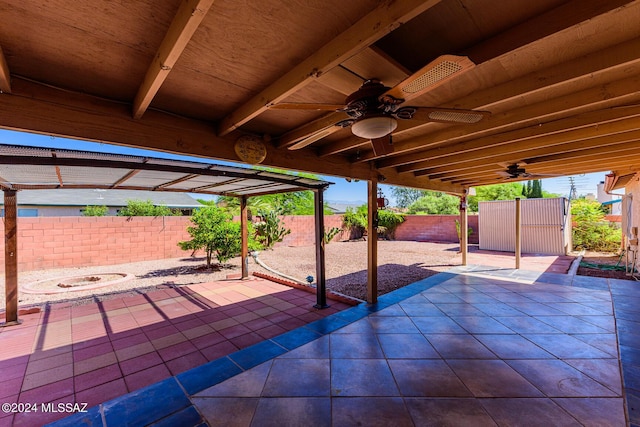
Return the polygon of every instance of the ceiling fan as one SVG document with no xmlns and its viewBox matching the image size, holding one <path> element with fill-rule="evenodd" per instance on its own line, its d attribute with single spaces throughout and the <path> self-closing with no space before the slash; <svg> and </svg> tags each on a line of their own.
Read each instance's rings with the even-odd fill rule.
<svg viewBox="0 0 640 427">
<path fill-rule="evenodd" d="M 297 141 L 287 148 L 294 150 L 302 148 L 342 128 L 350 127 L 353 134 L 359 137 L 371 140 L 376 155 L 391 153 L 391 134 L 397 127 L 397 120 L 416 120 L 426 122 L 436 122 L 466 124 L 476 123 L 488 117 L 490 113 L 486 111 L 403 105 L 408 101 L 441 84 L 457 74 L 476 66 L 468 57 L 450 55 L 442 55 L 391 89 L 375 78 L 366 80 L 360 88 L 346 98 L 344 105 L 328 104 L 284 103 L 269 105 L 273 109 L 297 109 L 333 111 L 346 113 L 348 117 Z"/>
<path fill-rule="evenodd" d="M 510 179 L 531 178 L 535 179 L 562 176 L 558 174 L 536 174 L 528 173 L 525 168 L 520 166 L 519 163 L 515 163 L 507 165 L 505 170 L 496 172 L 505 178 Z"/>
</svg>

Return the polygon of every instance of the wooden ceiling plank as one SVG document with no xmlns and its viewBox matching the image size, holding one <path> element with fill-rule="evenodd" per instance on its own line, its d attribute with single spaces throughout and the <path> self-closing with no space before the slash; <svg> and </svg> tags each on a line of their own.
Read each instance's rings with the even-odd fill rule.
<svg viewBox="0 0 640 427">
<path fill-rule="evenodd" d="M 640 138 L 640 131 L 636 130 L 621 134 L 604 136 L 603 137 L 577 141 L 514 154 L 508 153 L 502 156 L 494 156 L 489 162 L 485 158 L 469 162 L 452 164 L 444 166 L 427 168 L 414 172 L 420 176 L 428 175 L 432 178 L 438 179 L 445 175 L 471 172 L 477 168 L 483 167 L 487 170 L 496 169 L 496 165 L 500 164 L 523 163 L 527 165 L 531 165 L 558 158 L 566 159 L 571 156 L 578 158 L 584 155 L 596 154 L 606 155 L 624 150 L 630 147 L 635 147 Z"/>
<path fill-rule="evenodd" d="M 459 108 L 476 108 L 494 110 L 502 104 L 524 96 L 547 91 L 557 91 L 564 85 L 581 80 L 592 81 L 596 75 L 616 71 L 617 75 L 632 74 L 629 67 L 638 64 L 640 60 L 635 53 L 640 50 L 640 39 L 638 38 L 593 53 L 589 55 L 519 77 L 500 85 L 475 92 L 451 103 Z M 473 126 L 451 126 L 429 135 L 429 145 L 436 145 L 442 141 L 463 137 L 471 133 L 476 133 L 484 131 L 492 131 L 494 127 L 503 124 L 509 124 L 508 120 L 501 120 L 497 122 L 495 116 L 493 119 Z M 425 148 L 424 138 L 417 137 L 398 142 L 395 147 L 396 154 Z M 393 163 L 393 158 L 389 158 L 385 167 L 397 166 L 403 163 Z M 376 158 L 369 152 L 367 156 L 362 156 L 361 161 L 368 161 Z M 406 130 L 398 130 L 396 136 L 406 132 Z"/>
<path fill-rule="evenodd" d="M 566 99 L 558 99 L 525 107 L 520 110 L 503 114 L 515 121 L 519 118 L 530 117 L 518 130 L 504 130 L 494 135 L 486 136 L 472 140 L 450 145 L 463 150 L 477 150 L 484 149 L 493 144 L 504 144 L 510 142 L 508 138 L 515 140 L 553 132 L 560 132 L 595 123 L 599 123 L 635 115 L 637 110 L 614 107 L 621 105 L 640 101 L 640 91 L 627 94 L 630 87 L 640 87 L 640 77 L 622 80 L 611 86 L 593 88 L 579 93 Z M 380 168 L 398 167 L 402 171 L 408 171 L 413 170 L 411 164 L 433 156 L 439 151 L 441 155 L 452 154 L 447 147 L 438 147 L 405 154 L 401 156 L 382 160 L 376 164 Z M 563 108 L 567 109 L 563 110 L 564 118 L 557 118 L 553 112 Z M 601 91 L 614 86 L 620 89 L 620 93 L 616 90 L 612 93 Z M 400 143 L 395 143 L 394 149 L 399 150 Z M 466 139 L 470 139 L 475 135 L 469 135 Z M 431 141 L 433 135 L 426 137 Z M 486 141 L 484 146 L 480 141 Z M 626 84 L 636 86 L 627 86 L 623 89 Z M 572 117 L 568 117 L 573 112 Z"/>
<path fill-rule="evenodd" d="M 431 179 L 450 179 L 461 176 L 473 177 L 506 170 L 506 163 L 511 164 L 515 163 L 532 173 L 547 172 L 556 173 L 567 168 L 574 168 L 583 163 L 593 161 L 600 161 L 603 165 L 613 161 L 626 161 L 629 157 L 640 156 L 640 139 L 628 141 L 622 141 L 618 144 L 606 147 L 598 147 L 596 142 L 592 148 L 576 152 L 559 153 L 545 158 L 534 159 L 532 163 L 518 161 L 487 163 L 477 163 L 466 168 L 456 170 L 434 171 L 416 171 L 415 176 L 427 176 Z"/>
<path fill-rule="evenodd" d="M 1 47 L 0 48 L 0 93 L 11 93 L 11 88 L 10 71 L 5 57 Z"/>
<path fill-rule="evenodd" d="M 143 81 L 139 88 L 133 103 L 133 117 L 137 119 L 141 118 L 189 42 L 215 0 L 183 0 L 152 62 L 147 71 Z"/>
<path fill-rule="evenodd" d="M 516 179 L 511 179 L 504 177 L 500 177 L 495 173 L 493 174 L 485 173 L 477 177 L 466 177 L 443 179 L 443 182 L 455 183 L 460 185 L 476 187 L 484 185 L 498 184 L 508 182 L 526 181 L 537 179 L 544 179 L 588 173 L 606 172 L 621 168 L 625 170 L 638 170 L 640 163 L 640 156 L 632 156 L 627 160 L 613 160 L 604 164 L 596 160 L 584 162 L 574 167 L 539 172 L 540 176 L 536 176 L 535 170 L 531 172 L 533 176 Z"/>
<path fill-rule="evenodd" d="M 232 113 L 223 118 L 218 127 L 218 135 L 223 136 L 236 129 L 266 110 L 268 106 L 281 101 L 316 77 L 338 65 L 355 54 L 369 46 L 404 23 L 439 3 L 440 0 L 407 0 L 403 1 L 384 2 L 311 56 L 296 66 Z"/>
<path fill-rule="evenodd" d="M 414 171 L 430 167 L 435 159 L 472 152 L 479 151 L 493 147 L 504 146 L 504 152 L 509 152 L 509 144 L 514 144 L 521 141 L 526 141 L 546 136 L 588 128 L 601 124 L 623 120 L 629 118 L 640 116 L 640 107 L 635 107 L 612 109 L 591 112 L 564 119 L 500 134 L 424 151 L 417 154 L 413 159 L 424 159 L 397 167 L 397 171 L 401 173 Z M 379 168 L 384 168 L 387 164 L 378 164 Z M 532 145 L 532 149 L 537 147 Z"/>
<path fill-rule="evenodd" d="M 598 0 L 573 0 L 554 8 L 479 44 L 463 53 L 468 56 L 477 64 L 481 63 L 521 47 L 538 41 L 548 36 L 580 23 L 591 20 L 596 17 L 633 2 L 629 0 L 612 0 L 605 2 Z"/>
<path fill-rule="evenodd" d="M 533 139 L 527 138 L 515 143 L 508 143 L 470 152 L 462 153 L 430 160 L 429 167 L 435 167 L 472 162 L 490 158 L 492 163 L 508 161 L 519 157 L 528 158 L 527 153 L 537 149 L 551 151 L 555 148 L 547 148 L 577 141 L 586 141 L 606 136 L 620 134 L 619 138 L 624 138 L 624 132 L 636 130 L 640 122 L 640 118 L 638 116 L 613 122 L 593 125 L 570 131 L 557 133 Z"/>
</svg>

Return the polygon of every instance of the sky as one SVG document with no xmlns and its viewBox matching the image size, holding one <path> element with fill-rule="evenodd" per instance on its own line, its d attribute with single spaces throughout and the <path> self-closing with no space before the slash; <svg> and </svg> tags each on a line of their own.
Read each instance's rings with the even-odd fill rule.
<svg viewBox="0 0 640 427">
<path fill-rule="evenodd" d="M 196 161 L 200 162 L 207 161 L 220 164 L 232 164 L 236 166 L 242 166 L 234 163 L 205 159 L 198 157 L 182 156 L 156 151 L 152 151 L 113 145 L 61 138 L 43 135 L 11 131 L 0 129 L 0 143 L 53 148 L 63 148 L 80 150 L 165 158 Z M 337 202 L 361 204 L 365 203 L 367 199 L 367 185 L 365 181 L 353 182 L 347 182 L 344 178 L 329 176 L 321 176 L 318 178 L 335 183 L 326 190 L 324 197 L 327 202 Z M 589 193 L 597 194 L 597 184 L 604 179 L 605 172 L 593 174 L 575 175 L 571 177 L 577 189 L 578 195 L 585 195 Z M 571 186 L 570 177 L 560 177 L 542 180 L 542 189 L 568 198 Z M 392 196 L 391 186 L 380 184 L 383 193 L 393 207 L 395 201 Z"/>
</svg>

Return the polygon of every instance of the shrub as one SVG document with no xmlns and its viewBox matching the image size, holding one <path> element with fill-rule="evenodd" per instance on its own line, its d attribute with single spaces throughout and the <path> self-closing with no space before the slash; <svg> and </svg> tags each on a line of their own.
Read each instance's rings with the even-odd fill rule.
<svg viewBox="0 0 640 427">
<path fill-rule="evenodd" d="M 618 226 L 605 220 L 605 214 L 600 202 L 583 199 L 572 200 L 571 211 L 574 225 L 572 229 L 573 245 L 575 249 L 581 249 L 605 252 L 615 252 L 620 248 L 621 242 L 621 231 Z"/>
<path fill-rule="evenodd" d="M 404 215 L 390 211 L 386 210 L 378 210 L 378 228 L 377 230 L 381 237 L 388 239 L 393 239 L 395 231 L 398 225 L 405 221 Z"/>
<path fill-rule="evenodd" d="M 106 216 L 108 212 L 108 207 L 106 206 L 102 206 L 88 205 L 83 209 L 82 214 L 84 216 Z"/>
<path fill-rule="evenodd" d="M 347 209 L 347 212 L 343 216 L 343 223 L 345 227 L 353 230 L 358 237 L 364 235 L 368 225 L 368 219 L 367 206 L 364 205 L 357 208 L 357 210 Z M 377 230 L 381 237 L 389 239 L 393 237 L 394 232 L 398 225 L 404 221 L 404 215 L 386 210 L 378 210 L 378 225 Z"/>
<path fill-rule="evenodd" d="M 204 249 L 206 253 L 207 263 L 207 267 L 211 267 L 211 262 L 214 252 L 219 263 L 224 263 L 241 252 L 241 228 L 240 223 L 232 221 L 232 216 L 225 213 L 219 208 L 212 206 L 196 210 L 191 220 L 194 225 L 187 228 L 187 230 L 192 239 L 188 241 L 183 241 L 178 243 L 181 249 L 194 251 L 195 250 Z M 259 245 L 255 241 L 253 237 L 253 230 L 250 226 L 248 232 L 249 238 L 249 249 L 257 249 Z"/>
</svg>

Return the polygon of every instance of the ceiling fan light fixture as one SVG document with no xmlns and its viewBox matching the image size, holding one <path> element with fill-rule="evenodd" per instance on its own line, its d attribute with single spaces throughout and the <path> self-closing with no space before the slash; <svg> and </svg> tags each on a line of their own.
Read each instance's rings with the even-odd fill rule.
<svg viewBox="0 0 640 427">
<path fill-rule="evenodd" d="M 381 115 L 377 115 L 373 116 L 365 117 L 355 122 L 351 127 L 353 134 L 359 137 L 367 139 L 374 139 L 383 137 L 393 132 L 397 127 L 397 120 L 393 117 Z"/>
</svg>

